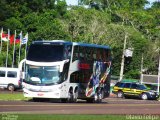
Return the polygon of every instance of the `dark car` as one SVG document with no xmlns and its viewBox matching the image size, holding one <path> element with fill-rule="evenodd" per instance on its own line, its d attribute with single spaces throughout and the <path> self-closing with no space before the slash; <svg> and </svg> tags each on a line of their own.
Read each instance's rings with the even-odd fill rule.
<svg viewBox="0 0 160 120">
<path fill-rule="evenodd" d="M 117 82 L 113 88 L 113 91 L 112 92 L 117 95 L 117 97 L 121 98 L 126 97 L 138 97 L 143 100 L 152 99 L 156 100 L 157 99 L 159 98 L 159 94 L 156 91 L 148 89 L 145 85 L 139 83 L 131 82 Z"/>
</svg>

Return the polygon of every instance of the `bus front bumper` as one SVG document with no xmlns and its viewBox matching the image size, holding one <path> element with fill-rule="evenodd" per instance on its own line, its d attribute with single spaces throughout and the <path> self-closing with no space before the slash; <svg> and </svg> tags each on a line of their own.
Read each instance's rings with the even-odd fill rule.
<svg viewBox="0 0 160 120">
<path fill-rule="evenodd" d="M 23 91 L 24 97 L 37 98 L 60 98 L 60 91 L 56 90 L 57 91 L 44 91 L 46 92 L 42 91 L 38 91 L 34 92 L 36 91 L 31 91 L 27 89 L 23 88 Z"/>
</svg>

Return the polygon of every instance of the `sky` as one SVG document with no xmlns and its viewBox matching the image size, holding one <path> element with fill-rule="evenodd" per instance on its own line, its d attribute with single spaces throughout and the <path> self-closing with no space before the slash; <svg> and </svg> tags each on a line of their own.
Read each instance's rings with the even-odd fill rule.
<svg viewBox="0 0 160 120">
<path fill-rule="evenodd" d="M 68 6 L 69 5 L 77 5 L 78 4 L 78 0 L 66 0 Z"/>
<path fill-rule="evenodd" d="M 69 5 L 77 5 L 78 4 L 78 0 L 66 0 L 68 6 Z M 147 0 L 152 3 L 153 2 L 158 1 L 156 0 Z"/>
</svg>

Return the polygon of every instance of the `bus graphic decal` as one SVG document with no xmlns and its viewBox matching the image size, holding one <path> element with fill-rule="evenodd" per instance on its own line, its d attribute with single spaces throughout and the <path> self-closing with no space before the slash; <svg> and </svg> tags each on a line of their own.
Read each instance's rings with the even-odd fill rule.
<svg viewBox="0 0 160 120">
<path fill-rule="evenodd" d="M 110 72 L 111 62 L 103 62 L 95 61 L 93 65 L 93 72 L 90 78 L 90 80 L 87 86 L 86 91 L 86 96 L 88 97 L 92 97 L 96 92 L 96 88 L 102 86 L 106 80 L 108 75 L 109 75 Z M 106 69 L 104 72 L 105 67 L 106 65 Z"/>
</svg>

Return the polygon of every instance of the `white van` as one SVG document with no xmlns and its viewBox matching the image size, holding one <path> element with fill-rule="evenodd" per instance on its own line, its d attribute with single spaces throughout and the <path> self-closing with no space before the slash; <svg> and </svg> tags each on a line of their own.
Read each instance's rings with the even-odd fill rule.
<svg viewBox="0 0 160 120">
<path fill-rule="evenodd" d="M 16 88 L 20 88 L 21 87 L 20 74 L 21 76 L 20 71 L 20 69 L 16 68 L 10 68 L 0 67 L 0 87 L 3 88 L 8 88 L 8 90 L 12 90 L 12 91 L 16 89 Z"/>
</svg>

